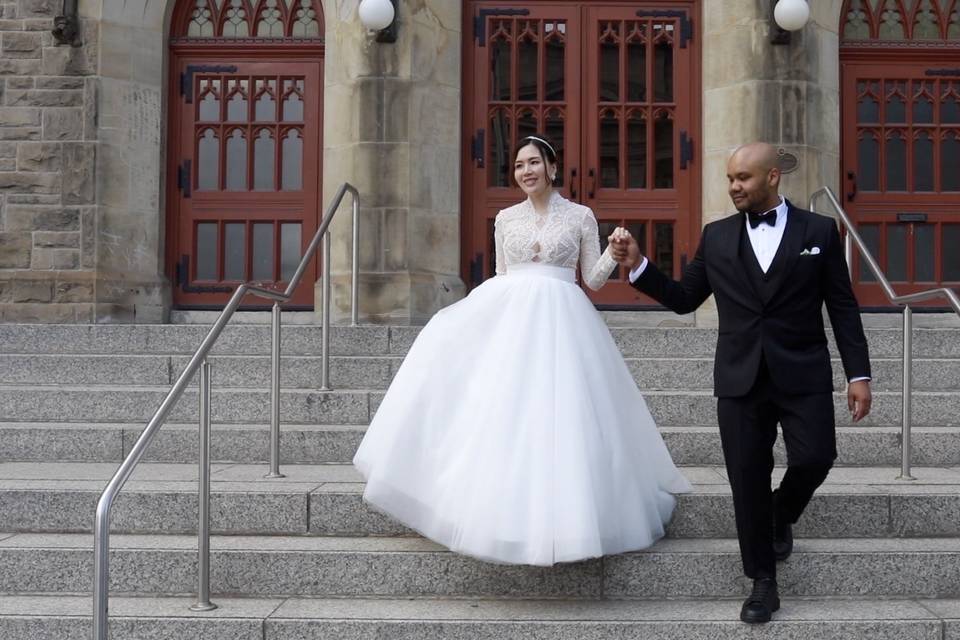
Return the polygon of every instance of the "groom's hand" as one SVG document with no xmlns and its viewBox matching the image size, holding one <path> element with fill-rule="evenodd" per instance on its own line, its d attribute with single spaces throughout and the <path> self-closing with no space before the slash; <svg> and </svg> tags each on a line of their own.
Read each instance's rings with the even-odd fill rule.
<svg viewBox="0 0 960 640">
<path fill-rule="evenodd" d="M 638 245 L 635 239 L 627 229 L 618 226 L 608 238 L 610 244 L 612 257 L 621 265 L 627 267 L 628 270 L 633 270 L 642 262 L 643 258 Z"/>
<path fill-rule="evenodd" d="M 868 379 L 849 383 L 848 388 L 848 407 L 852 415 L 852 420 L 854 424 L 869 414 L 872 401 L 872 395 Z"/>
</svg>

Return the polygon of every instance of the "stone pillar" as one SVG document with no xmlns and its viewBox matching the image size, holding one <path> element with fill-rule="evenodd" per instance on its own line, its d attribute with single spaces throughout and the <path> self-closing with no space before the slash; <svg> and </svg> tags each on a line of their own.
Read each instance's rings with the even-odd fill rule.
<svg viewBox="0 0 960 640">
<path fill-rule="evenodd" d="M 99 98 L 97 178 L 98 182 L 97 253 L 97 322 L 164 322 L 170 309 L 170 285 L 164 274 L 164 176 L 166 65 L 165 27 L 174 2 L 103 0 L 100 20 L 101 58 Z"/>
<path fill-rule="evenodd" d="M 464 286 L 459 274 L 460 252 L 460 183 L 461 3 L 448 0 L 401 0 L 399 4 L 399 37 L 396 43 L 378 43 L 361 25 L 356 11 L 360 0 L 325 2 L 327 32 L 326 36 L 324 113 L 324 206 L 342 182 L 351 182 L 361 191 L 361 242 L 360 313 L 365 322 L 419 323 L 463 295 Z M 350 217 L 347 203 L 332 228 L 333 316 L 342 321 L 350 312 Z M 319 282 L 316 291 L 316 309 L 321 309 Z"/>
<path fill-rule="evenodd" d="M 706 1 L 704 11 L 703 83 L 703 224 L 731 214 L 734 210 L 727 194 L 726 163 L 731 152 L 745 142 L 762 141 L 778 145 L 799 158 L 799 167 L 784 177 L 780 191 L 799 206 L 807 207 L 810 193 L 825 185 L 838 189 L 840 159 L 839 52 L 838 31 L 841 0 L 811 1 L 811 22 L 801 32 L 795 32 L 789 45 L 770 44 L 770 2 L 766 0 L 729 0 L 714 2 Z M 712 299 L 697 312 L 697 323 L 707 327 L 716 323 L 716 311 Z"/>
</svg>

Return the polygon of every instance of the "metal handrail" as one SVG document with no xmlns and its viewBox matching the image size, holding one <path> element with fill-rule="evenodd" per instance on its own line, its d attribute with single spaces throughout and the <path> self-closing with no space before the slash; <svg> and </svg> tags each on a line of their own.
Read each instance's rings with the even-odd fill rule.
<svg viewBox="0 0 960 640">
<path fill-rule="evenodd" d="M 853 245 L 855 244 L 865 262 L 881 286 L 890 303 L 903 306 L 903 350 L 902 423 L 901 452 L 901 473 L 898 479 L 905 480 L 913 480 L 911 473 L 912 390 L 912 316 L 911 303 L 930 299 L 945 298 L 960 317 L 960 299 L 954 291 L 948 288 L 938 288 L 902 295 L 896 293 L 877 262 L 856 229 L 855 225 L 847 215 L 831 188 L 825 186 L 810 196 L 810 210 L 814 212 L 817 198 L 825 195 L 846 230 L 844 249 L 847 264 L 852 276 Z"/>
<path fill-rule="evenodd" d="M 197 371 L 203 366 L 200 394 L 201 449 L 200 462 L 200 519 L 199 526 L 200 582 L 196 610 L 208 610 L 215 606 L 208 602 L 209 586 L 209 366 L 205 359 L 243 299 L 249 294 L 274 301 L 272 317 L 271 454 L 271 471 L 268 477 L 283 477 L 279 472 L 279 402 L 280 304 L 290 299 L 323 239 L 324 243 L 322 279 L 323 283 L 322 334 L 322 388 L 329 391 L 330 251 L 329 226 L 347 191 L 352 195 L 352 237 L 351 322 L 356 326 L 358 318 L 358 264 L 359 192 L 346 182 L 338 189 L 285 291 L 268 288 L 254 282 L 240 284 L 185 368 L 102 493 L 97 506 L 94 531 L 94 583 L 93 640 L 107 640 L 109 581 L 110 517 L 114 500 L 140 461 L 153 438 Z"/>
</svg>

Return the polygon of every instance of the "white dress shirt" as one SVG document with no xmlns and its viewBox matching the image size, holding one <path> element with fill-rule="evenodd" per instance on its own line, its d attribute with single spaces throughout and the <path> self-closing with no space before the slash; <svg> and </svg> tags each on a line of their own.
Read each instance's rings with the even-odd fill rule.
<svg viewBox="0 0 960 640">
<path fill-rule="evenodd" d="M 755 255 L 764 273 L 768 271 L 779 247 L 786 227 L 789 208 L 785 200 L 781 195 L 780 202 L 776 208 L 777 216 L 775 224 L 771 225 L 764 223 L 759 224 L 755 229 L 750 226 L 748 217 L 744 215 L 744 222 L 748 236 Z M 629 279 L 632 284 L 644 271 L 649 261 L 645 256 L 640 264 L 629 273 Z M 850 383 L 870 379 L 869 377 L 856 377 L 849 380 Z"/>
</svg>

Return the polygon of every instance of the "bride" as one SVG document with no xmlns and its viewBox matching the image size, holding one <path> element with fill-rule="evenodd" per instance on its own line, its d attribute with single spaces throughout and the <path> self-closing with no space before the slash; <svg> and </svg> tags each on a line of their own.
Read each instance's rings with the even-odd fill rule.
<svg viewBox="0 0 960 640">
<path fill-rule="evenodd" d="M 662 537 L 675 505 L 674 494 L 689 491 L 691 486 L 674 465 L 644 401 L 602 318 L 575 282 L 578 261 L 582 281 L 595 290 L 601 288 L 616 265 L 608 249 L 601 256 L 597 221 L 590 209 L 564 199 L 552 186 L 557 172 L 557 153 L 542 135 L 523 138 L 515 155 L 514 178 L 528 198 L 498 214 L 495 222 L 496 273 L 464 299 L 438 312 L 421 331 L 389 388 L 353 461 L 366 480 L 365 501 L 450 550 L 492 562 L 549 565 L 644 548 Z"/>
</svg>

